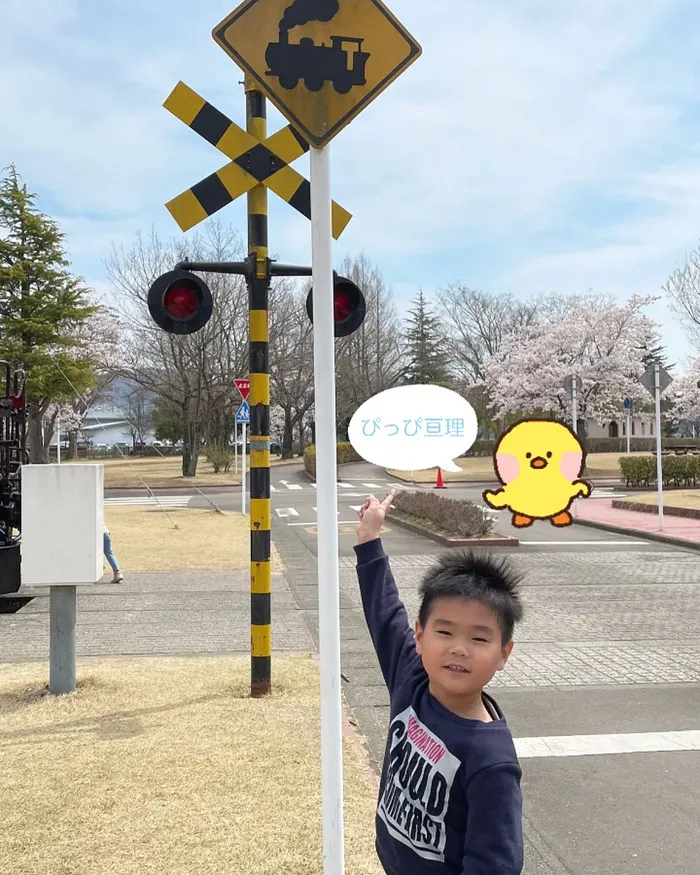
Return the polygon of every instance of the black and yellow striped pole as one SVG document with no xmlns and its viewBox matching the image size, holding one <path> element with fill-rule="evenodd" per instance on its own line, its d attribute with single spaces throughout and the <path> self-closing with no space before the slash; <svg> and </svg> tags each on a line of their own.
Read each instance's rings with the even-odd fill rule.
<svg viewBox="0 0 700 875">
<path fill-rule="evenodd" d="M 248 276 L 249 305 L 250 433 L 250 488 L 251 672 L 251 696 L 256 697 L 268 694 L 271 689 L 271 532 L 269 404 L 270 400 L 269 356 L 269 303 L 270 265 L 268 251 L 267 189 L 263 184 L 258 184 L 247 193 L 249 261 L 256 267 Z M 247 76 L 245 82 L 247 132 L 261 142 L 266 139 L 266 106 L 264 97 Z"/>
</svg>

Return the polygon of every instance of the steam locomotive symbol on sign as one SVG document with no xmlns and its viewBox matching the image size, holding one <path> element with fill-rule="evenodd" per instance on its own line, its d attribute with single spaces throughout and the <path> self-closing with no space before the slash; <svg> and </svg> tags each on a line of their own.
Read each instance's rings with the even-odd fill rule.
<svg viewBox="0 0 700 875">
<path fill-rule="evenodd" d="M 268 44 L 265 56 L 269 69 L 265 75 L 277 77 L 283 89 L 293 90 L 302 79 L 308 90 L 318 93 L 326 82 L 330 82 L 339 94 L 347 94 L 354 86 L 366 84 L 365 71 L 370 54 L 362 51 L 363 39 L 354 37 L 332 36 L 330 46 L 323 43 L 317 46 L 311 38 L 302 38 L 298 44 L 290 43 L 289 32 L 292 28 L 313 21 L 329 21 L 339 12 L 339 0 L 296 0 L 285 12 L 279 26 L 279 42 Z"/>
</svg>

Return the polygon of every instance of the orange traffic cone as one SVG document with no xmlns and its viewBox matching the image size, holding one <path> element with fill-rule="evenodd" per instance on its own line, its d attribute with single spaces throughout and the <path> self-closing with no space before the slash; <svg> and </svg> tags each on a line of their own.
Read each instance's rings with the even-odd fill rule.
<svg viewBox="0 0 700 875">
<path fill-rule="evenodd" d="M 445 489 L 446 487 L 444 486 L 442 474 L 440 466 L 437 470 L 437 479 L 436 484 L 434 488 L 439 489 Z"/>
</svg>

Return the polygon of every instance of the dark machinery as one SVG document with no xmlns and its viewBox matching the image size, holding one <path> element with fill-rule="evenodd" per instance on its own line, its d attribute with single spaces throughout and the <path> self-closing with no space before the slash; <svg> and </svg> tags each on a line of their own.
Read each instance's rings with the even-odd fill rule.
<svg viewBox="0 0 700 875">
<path fill-rule="evenodd" d="M 25 437 L 26 431 L 25 372 L 13 368 L 8 362 L 0 360 L 0 460 L 0 597 L 11 596 L 19 590 L 21 581 L 20 569 L 21 515 L 21 467 L 26 461 Z M 0 613 L 14 612 L 30 599 L 17 597 L 13 598 L 0 598 Z"/>
<path fill-rule="evenodd" d="M 270 43 L 267 48 L 265 57 L 269 68 L 265 75 L 278 77 L 282 87 L 288 90 L 294 89 L 302 78 L 308 90 L 315 92 L 320 91 L 326 81 L 331 82 L 338 94 L 347 94 L 354 86 L 366 84 L 365 69 L 370 55 L 362 50 L 362 39 L 352 37 L 332 36 L 330 47 L 325 44 L 317 45 L 309 38 L 302 38 L 298 44 L 289 43 L 288 30 L 280 29 L 279 43 Z"/>
</svg>

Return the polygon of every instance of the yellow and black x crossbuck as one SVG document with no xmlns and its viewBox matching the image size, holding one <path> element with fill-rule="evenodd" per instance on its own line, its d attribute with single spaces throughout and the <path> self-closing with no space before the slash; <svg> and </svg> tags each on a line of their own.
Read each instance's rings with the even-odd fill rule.
<svg viewBox="0 0 700 875">
<path fill-rule="evenodd" d="M 163 107 L 231 159 L 230 163 L 181 194 L 165 205 L 182 231 L 187 231 L 259 184 L 263 184 L 306 217 L 311 219 L 310 183 L 288 165 L 309 151 L 309 144 L 289 125 L 261 142 L 240 127 L 182 82 L 179 82 L 165 102 Z M 337 239 L 350 221 L 352 215 L 333 201 L 332 206 L 332 236 Z"/>
</svg>

